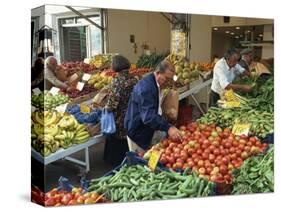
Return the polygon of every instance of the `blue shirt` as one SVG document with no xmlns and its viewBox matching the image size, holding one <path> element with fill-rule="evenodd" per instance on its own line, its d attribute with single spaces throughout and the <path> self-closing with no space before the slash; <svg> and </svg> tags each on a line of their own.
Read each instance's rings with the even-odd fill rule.
<svg viewBox="0 0 281 212">
<path fill-rule="evenodd" d="M 124 125 L 128 136 L 139 146 L 145 150 L 149 148 L 153 135 L 156 130 L 165 131 L 167 132 L 171 125 L 161 116 L 158 114 L 159 100 L 159 93 L 157 85 L 154 74 L 153 73 L 148 75 L 141 80 L 135 85 L 128 104 L 128 108 L 125 116 Z"/>
</svg>

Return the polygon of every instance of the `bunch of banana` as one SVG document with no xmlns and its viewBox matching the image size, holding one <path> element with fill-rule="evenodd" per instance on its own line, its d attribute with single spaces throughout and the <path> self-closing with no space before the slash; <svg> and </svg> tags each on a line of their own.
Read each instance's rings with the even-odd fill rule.
<svg viewBox="0 0 281 212">
<path fill-rule="evenodd" d="M 32 119 L 34 123 L 37 123 L 44 126 L 48 126 L 54 124 L 56 124 L 61 118 L 61 117 L 57 111 L 53 110 L 47 110 L 45 111 L 41 110 L 37 110 L 32 113 Z"/>
<path fill-rule="evenodd" d="M 66 130 L 73 131 L 78 127 L 78 123 L 74 116 L 69 114 L 65 114 L 62 118 L 58 123 L 58 126 L 62 129 Z"/>
<path fill-rule="evenodd" d="M 79 124 L 79 125 L 76 129 L 75 135 L 74 137 L 74 141 L 77 145 L 78 144 L 82 143 L 86 141 L 90 138 L 90 135 L 87 130 L 85 126 L 81 124 Z"/>
<path fill-rule="evenodd" d="M 55 152 L 61 148 L 68 148 L 74 144 L 79 144 L 84 142 L 88 140 L 90 136 L 85 126 L 78 123 L 74 116 L 69 114 L 63 113 L 59 113 L 55 111 L 35 111 L 32 115 L 33 123 L 31 129 L 32 146 L 35 150 L 39 152 L 45 157 Z"/>
</svg>

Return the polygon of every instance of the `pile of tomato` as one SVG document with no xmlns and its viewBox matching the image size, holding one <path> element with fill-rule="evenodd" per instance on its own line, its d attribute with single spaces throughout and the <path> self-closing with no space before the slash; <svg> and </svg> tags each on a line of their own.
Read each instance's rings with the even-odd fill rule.
<svg viewBox="0 0 281 212">
<path fill-rule="evenodd" d="M 229 128 L 222 129 L 214 125 L 205 125 L 194 122 L 186 126 L 181 126 L 180 129 L 183 136 L 182 141 L 176 141 L 169 139 L 164 140 L 156 147 L 160 150 L 161 154 L 160 162 L 169 168 L 176 170 L 190 168 L 201 176 L 213 182 L 230 183 L 232 182 L 232 173 L 233 169 L 239 168 L 242 164 L 244 160 L 251 156 L 258 154 L 264 151 L 267 146 L 267 144 L 259 142 L 261 141 L 256 137 L 249 137 L 244 135 L 238 136 L 234 135 Z"/>
</svg>

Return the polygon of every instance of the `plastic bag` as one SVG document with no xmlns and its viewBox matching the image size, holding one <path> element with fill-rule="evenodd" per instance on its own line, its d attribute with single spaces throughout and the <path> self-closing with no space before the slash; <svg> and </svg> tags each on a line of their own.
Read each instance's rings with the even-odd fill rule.
<svg viewBox="0 0 281 212">
<path fill-rule="evenodd" d="M 104 134 L 114 134 L 116 131 L 116 127 L 115 123 L 114 116 L 113 112 L 108 111 L 105 109 L 103 109 L 101 117 L 101 132 Z"/>
</svg>

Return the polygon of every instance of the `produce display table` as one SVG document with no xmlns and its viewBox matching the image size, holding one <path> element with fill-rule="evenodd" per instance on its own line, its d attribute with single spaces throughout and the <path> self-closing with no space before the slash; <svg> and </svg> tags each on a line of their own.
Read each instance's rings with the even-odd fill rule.
<svg viewBox="0 0 281 212">
<path fill-rule="evenodd" d="M 195 94 L 197 93 L 204 88 L 209 87 L 211 85 L 212 81 L 212 79 L 210 79 L 206 81 L 195 86 L 184 92 L 179 95 L 179 100 L 181 100 L 189 96 L 191 96 L 191 97 L 194 101 L 196 105 L 199 109 L 202 114 L 204 114 L 205 113 L 201 106 L 200 107 L 200 103 L 199 103 L 194 95 Z M 207 107 L 207 111 L 208 109 L 208 104 L 206 105 Z M 207 95 L 207 99 L 209 96 L 210 95 Z M 208 88 L 207 91 L 208 93 Z"/>
<path fill-rule="evenodd" d="M 44 158 L 43 156 L 32 148 L 32 157 L 39 161 L 40 162 L 45 165 L 47 165 L 53 162 L 61 159 L 65 159 L 72 162 L 80 165 L 86 168 L 86 173 L 90 170 L 89 153 L 89 147 L 93 145 L 97 144 L 103 141 L 104 139 L 103 134 L 102 136 L 101 134 L 94 137 L 90 138 L 87 142 L 80 144 L 72 146 L 66 149 L 61 149 L 54 153 Z M 82 161 L 69 156 L 70 155 L 77 152 L 82 150 L 86 151 L 85 152 L 85 161 Z"/>
</svg>

